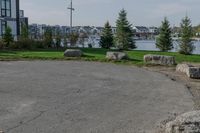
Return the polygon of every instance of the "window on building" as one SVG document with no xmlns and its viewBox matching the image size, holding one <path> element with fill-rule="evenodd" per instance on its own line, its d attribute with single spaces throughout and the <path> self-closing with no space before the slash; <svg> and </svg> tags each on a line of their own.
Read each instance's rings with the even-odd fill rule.
<svg viewBox="0 0 200 133">
<path fill-rule="evenodd" d="M 11 0 L 2 0 L 1 7 L 1 16 L 4 17 L 11 17 Z"/>
<path fill-rule="evenodd" d="M 22 10 L 20 10 L 20 16 L 21 18 L 24 17 L 24 11 Z"/>
<path fill-rule="evenodd" d="M 7 22 L 5 21 L 1 21 L 1 25 L 2 29 L 1 28 L 2 32 L 1 30 L 2 34 L 2 35 L 6 33 L 5 32 L 7 26 Z"/>
</svg>

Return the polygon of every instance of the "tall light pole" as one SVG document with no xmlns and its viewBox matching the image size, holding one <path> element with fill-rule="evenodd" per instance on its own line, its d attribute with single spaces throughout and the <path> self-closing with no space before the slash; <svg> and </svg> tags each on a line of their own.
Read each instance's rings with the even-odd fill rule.
<svg viewBox="0 0 200 133">
<path fill-rule="evenodd" d="M 71 37 L 72 31 L 72 30 L 73 24 L 72 26 L 73 22 L 73 17 L 72 19 L 73 15 L 74 14 L 72 14 L 75 9 L 73 7 L 72 0 L 71 0 L 70 7 L 67 8 L 70 10 L 70 37 Z M 70 46 L 71 44 L 71 38 L 70 39 Z"/>
</svg>

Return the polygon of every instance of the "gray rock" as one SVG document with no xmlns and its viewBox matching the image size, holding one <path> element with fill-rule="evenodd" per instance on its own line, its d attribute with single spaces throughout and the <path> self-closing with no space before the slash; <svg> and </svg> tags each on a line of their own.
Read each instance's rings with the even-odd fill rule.
<svg viewBox="0 0 200 133">
<path fill-rule="evenodd" d="M 175 65 L 176 64 L 175 59 L 175 57 L 171 56 L 156 55 L 154 55 L 148 54 L 150 55 L 145 55 L 144 58 L 144 62 L 147 63 L 161 65 Z"/>
<path fill-rule="evenodd" d="M 165 133 L 199 133 L 200 131 L 200 111 L 194 111 L 190 112 L 183 114 L 179 116 L 173 121 L 170 122 L 166 124 L 165 131 Z"/>
<path fill-rule="evenodd" d="M 178 64 L 176 68 L 177 73 L 178 72 L 187 73 L 188 69 L 190 68 L 188 67 L 194 67 L 192 65 L 188 64 Z"/>
<path fill-rule="evenodd" d="M 187 73 L 188 77 L 196 79 L 200 79 L 200 67 L 189 67 L 189 69 Z"/>
<path fill-rule="evenodd" d="M 119 60 L 128 59 L 128 55 L 126 53 L 120 52 L 107 52 L 106 58 L 110 60 Z"/>
<path fill-rule="evenodd" d="M 189 78 L 200 79 L 200 67 L 191 65 L 189 64 L 178 64 L 176 68 L 176 71 L 179 72 L 185 73 Z"/>
<path fill-rule="evenodd" d="M 68 49 L 64 52 L 64 56 L 67 57 L 80 57 L 84 54 L 83 53 L 81 50 L 77 49 Z"/>
</svg>

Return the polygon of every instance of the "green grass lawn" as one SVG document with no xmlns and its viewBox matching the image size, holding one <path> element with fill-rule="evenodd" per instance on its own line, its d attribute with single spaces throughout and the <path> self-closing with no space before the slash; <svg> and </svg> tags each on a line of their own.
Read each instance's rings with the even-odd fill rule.
<svg viewBox="0 0 200 133">
<path fill-rule="evenodd" d="M 0 53 L 0 60 L 77 60 L 96 61 L 100 61 L 105 62 L 109 61 L 105 59 L 106 52 L 109 51 L 105 49 L 83 48 L 84 49 L 80 49 L 84 52 L 84 57 L 80 58 L 67 58 L 63 56 L 64 50 L 65 49 L 59 50 L 39 50 L 21 51 L 15 50 L 17 51 L 9 50 L 1 50 Z M 177 63 L 185 62 L 189 62 L 200 63 L 200 55 L 182 55 L 178 53 L 166 52 L 146 51 L 139 51 L 133 50 L 135 51 L 126 51 L 128 54 L 130 58 L 130 60 L 128 61 L 122 61 L 117 63 L 121 63 L 134 64 L 138 65 L 143 64 L 143 56 L 147 54 L 167 55 L 171 56 L 175 56 L 176 58 Z"/>
</svg>

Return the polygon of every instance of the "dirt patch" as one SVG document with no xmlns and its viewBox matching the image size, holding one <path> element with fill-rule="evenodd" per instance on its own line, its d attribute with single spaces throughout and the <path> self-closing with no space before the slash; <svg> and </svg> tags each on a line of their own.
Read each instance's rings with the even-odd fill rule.
<svg viewBox="0 0 200 133">
<path fill-rule="evenodd" d="M 186 86 L 192 95 L 194 99 L 195 106 L 194 107 L 195 110 L 200 110 L 200 80 L 198 79 L 192 79 L 188 78 L 185 74 L 177 72 L 176 73 L 176 69 L 175 67 L 171 67 L 155 66 L 148 67 L 150 66 L 146 67 L 143 67 L 146 69 L 151 71 L 158 72 L 164 74 L 168 77 L 173 81 L 180 82 Z M 197 65 L 196 63 L 195 65 Z"/>
</svg>

